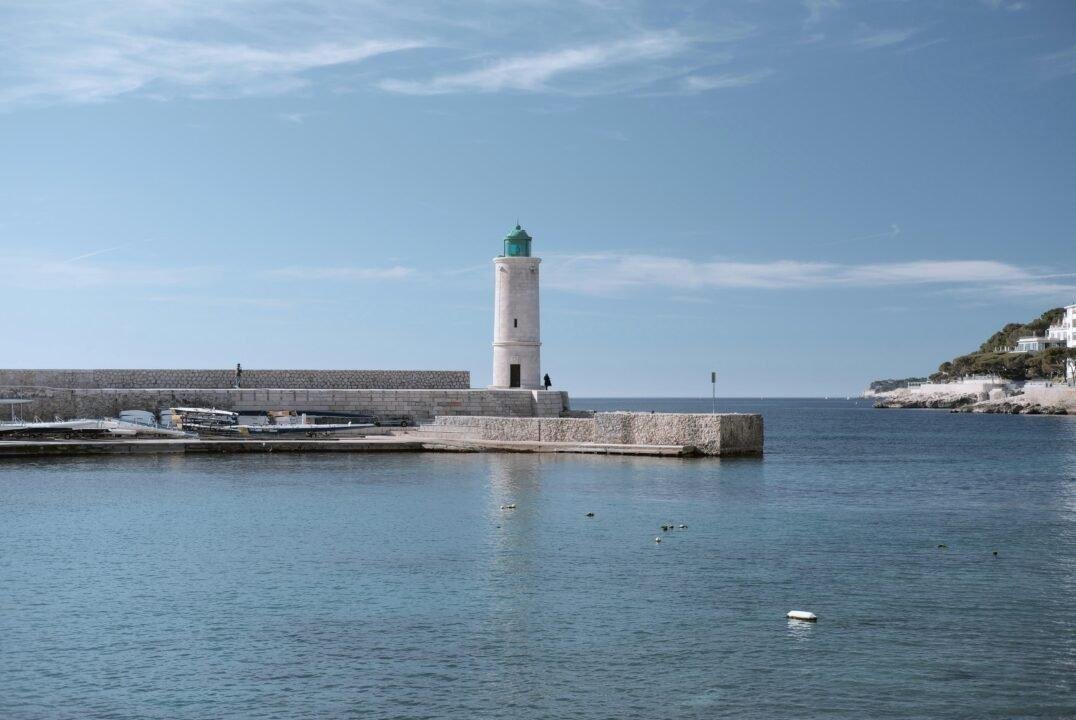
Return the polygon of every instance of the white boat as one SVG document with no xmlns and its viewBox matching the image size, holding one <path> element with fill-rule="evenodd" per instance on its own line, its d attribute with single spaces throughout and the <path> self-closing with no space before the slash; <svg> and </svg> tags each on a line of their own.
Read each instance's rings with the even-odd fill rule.
<svg viewBox="0 0 1076 720">
<path fill-rule="evenodd" d="M 162 413 L 171 422 L 165 423 L 173 427 L 201 431 L 213 428 L 226 428 L 238 425 L 238 413 L 230 411 L 209 408 L 187 407 L 173 407 Z"/>
<path fill-rule="evenodd" d="M 144 437 L 191 438 L 192 434 L 177 430 L 128 422 L 112 419 L 74 419 L 76 420 L 41 422 L 10 422 L 0 423 L 0 438 L 9 439 L 13 437 L 40 437 L 69 439 L 81 438 Z"/>
<path fill-rule="evenodd" d="M 352 434 L 357 435 L 366 435 L 366 429 L 376 427 L 374 423 L 350 423 L 346 424 L 289 424 L 285 425 L 251 424 L 228 426 L 205 427 L 200 429 L 201 433 L 222 436 L 284 436 L 305 435 L 311 437 L 336 435 L 337 436 Z"/>
</svg>

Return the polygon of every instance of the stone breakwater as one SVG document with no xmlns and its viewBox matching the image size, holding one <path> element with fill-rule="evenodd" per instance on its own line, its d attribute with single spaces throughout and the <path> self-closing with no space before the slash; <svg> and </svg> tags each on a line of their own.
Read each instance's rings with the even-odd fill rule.
<svg viewBox="0 0 1076 720">
<path fill-rule="evenodd" d="M 699 454 L 717 456 L 762 455 L 764 437 L 762 416 L 757 414 L 680 414 L 676 413 L 600 412 L 585 418 L 453 417 L 437 417 L 434 423 L 423 428 L 421 432 L 425 439 L 461 443 L 470 441 L 483 442 L 555 443 L 654 446 L 689 446 Z"/>
<path fill-rule="evenodd" d="M 121 410 L 137 409 L 155 412 L 172 407 L 185 406 L 207 407 L 236 411 L 263 412 L 267 410 L 294 410 L 298 412 L 341 412 L 389 418 L 404 418 L 415 421 L 427 421 L 439 415 L 556 416 L 569 409 L 568 393 L 561 391 L 502 390 L 443 390 L 341 389 L 325 390 L 283 389 L 208 389 L 186 388 L 164 389 L 65 389 L 30 387 L 0 387 L 0 397 L 31 399 L 31 403 L 17 410 L 22 418 L 79 418 L 116 417 Z"/>
<path fill-rule="evenodd" d="M 76 389 L 226 389 L 235 387 L 235 370 L 231 369 L 0 369 L 0 387 L 34 387 Z M 470 372 L 462 370 L 302 370 L 244 369 L 242 373 L 242 388 L 250 389 L 470 389 Z"/>
</svg>

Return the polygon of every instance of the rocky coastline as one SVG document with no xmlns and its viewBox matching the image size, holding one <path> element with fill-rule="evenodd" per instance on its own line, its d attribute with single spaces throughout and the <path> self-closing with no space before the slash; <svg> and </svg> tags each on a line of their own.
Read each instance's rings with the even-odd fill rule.
<svg viewBox="0 0 1076 720">
<path fill-rule="evenodd" d="M 897 390 L 884 393 L 876 393 L 874 407 L 889 409 L 954 409 L 963 407 L 980 402 L 980 395 L 976 393 L 945 393 L 941 392 L 929 393 L 917 393 L 906 390 Z"/>
<path fill-rule="evenodd" d="M 949 391 L 916 392 L 910 388 L 875 394 L 874 408 L 897 409 L 946 409 L 951 412 L 1044 415 L 1076 415 L 1076 389 L 1065 386 L 1047 386 L 1024 390 L 1018 389 L 1011 392 L 994 391 L 989 394 L 956 389 Z"/>
</svg>

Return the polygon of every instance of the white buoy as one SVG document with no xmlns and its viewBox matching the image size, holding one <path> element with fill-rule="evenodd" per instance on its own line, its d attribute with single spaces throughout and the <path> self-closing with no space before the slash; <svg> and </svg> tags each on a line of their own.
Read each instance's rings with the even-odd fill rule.
<svg viewBox="0 0 1076 720">
<path fill-rule="evenodd" d="M 657 543 L 661 543 L 662 542 L 662 538 L 659 536 L 660 537 L 655 537 L 654 541 Z"/>
<path fill-rule="evenodd" d="M 795 610 L 787 612 L 787 619 L 796 620 L 807 622 L 817 622 L 817 616 L 810 612 Z"/>
</svg>

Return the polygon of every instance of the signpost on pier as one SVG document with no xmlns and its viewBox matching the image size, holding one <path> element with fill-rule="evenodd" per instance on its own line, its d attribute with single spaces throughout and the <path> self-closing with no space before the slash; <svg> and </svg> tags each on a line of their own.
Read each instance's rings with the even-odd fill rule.
<svg viewBox="0 0 1076 720">
<path fill-rule="evenodd" d="M 716 414 L 716 371 L 711 371 L 712 397 L 712 414 Z"/>
</svg>

